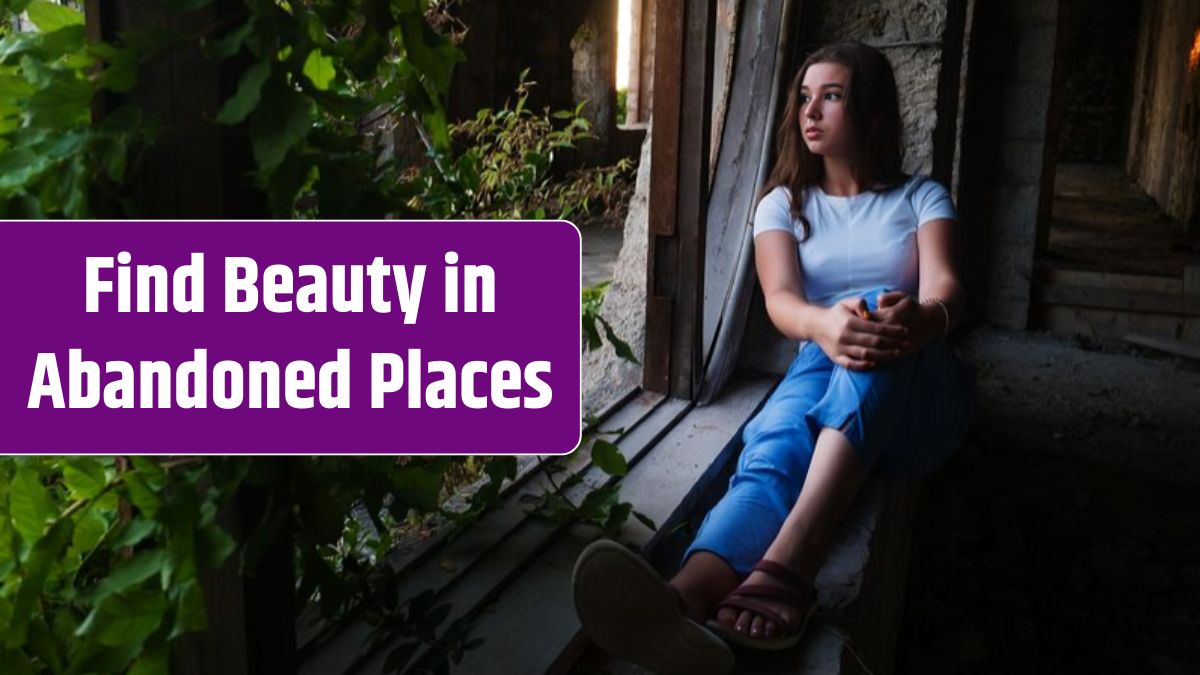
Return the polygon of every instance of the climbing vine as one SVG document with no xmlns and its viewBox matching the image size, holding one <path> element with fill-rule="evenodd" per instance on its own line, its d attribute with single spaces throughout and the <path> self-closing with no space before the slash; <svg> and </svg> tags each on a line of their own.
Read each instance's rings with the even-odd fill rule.
<svg viewBox="0 0 1200 675">
<path fill-rule="evenodd" d="M 245 64 L 233 93 L 218 109 L 214 122 L 246 132 L 254 157 L 252 181 L 264 191 L 272 214 L 279 217 L 370 218 L 393 216 L 562 217 L 610 206 L 614 190 L 630 171 L 629 164 L 577 175 L 560 187 L 551 180 L 555 155 L 590 135 L 580 109 L 538 115 L 524 108 L 529 83 L 522 77 L 516 102 L 453 127 L 443 108 L 455 66 L 464 58 L 451 37 L 430 27 L 430 12 L 446 10 L 425 0 L 246 0 L 238 19 L 193 36 L 152 29 L 126 31 L 108 42 L 88 41 L 80 11 L 46 0 L 0 0 L 0 218 L 89 217 L 97 190 L 134 216 L 138 206 L 122 194 L 121 185 L 159 134 L 160 123 L 132 104 L 112 106 L 96 124 L 90 109 L 97 97 L 134 92 L 143 64 L 183 45 L 198 44 L 215 64 L 234 58 Z M 98 457 L 0 457 L 0 673 L 167 673 L 172 646 L 181 637 L 209 625 L 200 580 L 221 569 L 251 570 L 279 535 L 287 531 L 295 548 L 298 604 L 314 603 L 332 621 L 362 609 L 379 630 L 379 640 L 401 640 L 387 658 L 389 670 L 401 670 L 422 647 L 439 668 L 477 644 L 461 619 L 445 625 L 449 610 L 430 593 L 398 599 L 401 574 L 382 561 L 405 522 L 436 512 L 462 527 L 498 501 L 502 486 L 518 473 L 513 457 L 479 458 L 308 457 L 282 461 L 214 457 L 160 458 Z M 577 478 L 566 478 L 532 508 L 549 518 L 583 520 L 612 532 L 634 512 L 612 485 L 589 492 L 577 504 L 565 496 Z M 402 119 L 419 130 L 429 159 L 417 168 L 391 153 L 376 124 L 384 118 Z M 623 358 L 635 357 L 598 313 L 602 287 L 583 295 L 585 349 L 601 347 L 600 331 Z M 237 542 L 226 525 L 235 496 L 247 488 L 268 495 L 261 519 Z M 486 479 L 461 509 L 446 510 L 447 475 L 468 463 Z M 592 448 L 592 463 L 609 475 L 621 476 L 628 467 L 617 446 L 600 438 Z M 212 0 L 171 0 L 176 11 L 200 10 Z M 8 20 L 22 12 L 37 30 L 11 31 Z M 603 436 L 594 420 L 586 420 L 584 442 Z"/>
</svg>

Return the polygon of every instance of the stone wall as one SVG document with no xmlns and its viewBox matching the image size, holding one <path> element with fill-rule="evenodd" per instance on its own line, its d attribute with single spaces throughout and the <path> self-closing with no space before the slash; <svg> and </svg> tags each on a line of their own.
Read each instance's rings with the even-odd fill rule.
<svg viewBox="0 0 1200 675">
<path fill-rule="evenodd" d="M 943 54 L 942 39 L 948 25 L 949 5 L 955 0 L 885 0 L 881 2 L 861 0 L 804 2 L 802 16 L 804 50 L 798 59 L 823 45 L 848 40 L 858 40 L 877 47 L 887 55 L 895 71 L 904 126 L 905 171 L 909 173 L 934 173 L 934 134 L 939 124 L 953 126 L 953 113 L 948 120 L 938 114 L 938 89 L 942 71 Z"/>
<path fill-rule="evenodd" d="M 1065 72 L 1062 94 L 1064 98 L 1058 146 L 1058 161 L 1101 163 L 1114 163 L 1123 161 L 1136 50 L 1139 2 L 1096 2 L 1092 0 L 1070 0 L 1064 4 L 1064 13 L 1070 20 L 1064 23 L 1063 56 L 1069 66 Z"/>
<path fill-rule="evenodd" d="M 959 199 L 962 272 L 967 289 L 970 317 L 1007 328 L 1024 329 L 1028 321 L 1034 253 L 1038 242 L 1039 212 L 1049 207 L 1049 188 L 1053 174 L 1053 152 L 1047 143 L 1055 69 L 1058 22 L 1058 2 L 1038 0 L 1016 0 L 1010 3 L 980 2 L 975 3 L 962 136 L 961 177 Z"/>
<path fill-rule="evenodd" d="M 647 132 L 642 146 L 634 195 L 631 200 L 623 230 L 623 242 L 613 273 L 613 281 L 605 294 L 600 313 L 612 326 L 616 335 L 628 343 L 639 361 L 644 360 L 647 274 L 648 226 L 648 209 L 651 137 Z M 582 404 L 584 416 L 598 413 L 626 392 L 642 384 L 642 368 L 617 357 L 611 346 L 606 343 L 599 350 L 583 353 L 583 378 Z"/>
<path fill-rule="evenodd" d="M 1140 20 L 1138 49 L 1126 169 L 1132 179 L 1151 196 L 1173 217 L 1188 223 L 1196 219 L 1197 141 L 1200 128 L 1200 65 L 1189 67 L 1189 56 L 1200 21 L 1200 0 L 1146 0 Z"/>
</svg>

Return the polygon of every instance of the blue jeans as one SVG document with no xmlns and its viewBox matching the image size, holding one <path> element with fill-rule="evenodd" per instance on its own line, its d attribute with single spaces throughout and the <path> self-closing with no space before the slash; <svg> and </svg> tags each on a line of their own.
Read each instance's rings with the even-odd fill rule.
<svg viewBox="0 0 1200 675">
<path fill-rule="evenodd" d="M 940 340 L 911 355 L 867 371 L 851 371 L 833 363 L 815 342 L 805 344 L 766 403 L 744 428 L 744 446 L 726 495 L 707 515 L 685 557 L 698 550 L 710 551 L 727 561 L 739 575 L 746 576 L 765 553 L 797 499 L 809 467 L 817 437 L 824 427 L 841 429 L 864 464 L 899 478 L 917 478 L 940 466 L 962 442 L 977 407 L 974 368 L 960 360 L 945 342 Z M 868 305 L 874 310 L 876 291 L 867 295 Z"/>
</svg>

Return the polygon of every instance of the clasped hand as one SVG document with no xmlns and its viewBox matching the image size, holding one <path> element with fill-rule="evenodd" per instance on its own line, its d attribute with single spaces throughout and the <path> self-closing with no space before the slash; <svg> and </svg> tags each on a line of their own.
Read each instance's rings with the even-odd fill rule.
<svg viewBox="0 0 1200 675">
<path fill-rule="evenodd" d="M 829 358 L 837 364 L 852 370 L 867 370 L 908 355 L 920 348 L 921 321 L 922 317 L 918 303 L 908 293 L 893 291 L 880 294 L 877 300 L 877 310 L 870 313 L 870 319 L 860 316 L 860 305 L 865 306 L 860 298 L 848 298 L 827 309 L 821 327 L 813 338 Z"/>
</svg>

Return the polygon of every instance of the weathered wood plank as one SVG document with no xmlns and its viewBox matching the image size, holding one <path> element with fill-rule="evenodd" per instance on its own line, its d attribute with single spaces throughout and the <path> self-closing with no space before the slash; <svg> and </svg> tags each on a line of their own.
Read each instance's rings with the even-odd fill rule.
<svg viewBox="0 0 1200 675">
<path fill-rule="evenodd" d="M 1135 334 L 1127 334 L 1124 339 L 1131 343 L 1147 347 L 1179 356 L 1196 360 L 1200 360 L 1200 344 L 1191 343 L 1180 340 L 1153 335 Z"/>
<path fill-rule="evenodd" d="M 540 474 L 506 500 L 503 506 L 486 515 L 436 555 L 426 557 L 408 573 L 398 592 L 397 602 L 429 589 L 442 591 L 437 602 L 452 602 L 454 609 L 450 621 L 471 611 L 503 587 L 508 577 L 523 567 L 526 560 L 538 553 L 560 528 L 547 522 L 529 518 L 522 498 L 525 493 L 535 495 L 551 487 Z M 371 632 L 371 626 L 360 620 L 352 622 L 336 636 L 311 654 L 303 663 L 300 672 L 318 675 L 347 672 L 380 672 L 388 649 L 368 649 L 366 641 Z M 626 433 L 615 440 L 632 464 L 691 408 L 688 402 L 667 398 L 634 423 L 621 422 L 620 411 L 613 414 L 613 425 L 626 424 Z M 583 483 L 568 493 L 578 500 L 578 493 L 603 482 L 599 469 L 587 468 Z M 571 459 L 587 463 L 588 453 L 580 453 Z"/>
<path fill-rule="evenodd" d="M 626 394 L 617 398 L 596 415 L 601 432 L 626 433 L 666 399 L 663 395 L 634 388 Z M 308 654 L 342 630 L 346 626 L 330 626 L 321 618 L 319 608 L 313 606 L 306 609 L 297 620 L 297 643 L 302 654 Z M 424 562 L 451 535 L 452 529 L 447 526 L 419 545 L 392 552 L 385 558 L 394 570 L 403 570 Z M 521 463 L 516 476 L 501 488 L 500 497 L 503 502 L 519 499 L 526 482 L 538 471 L 545 459 L 538 457 Z M 568 474 L 585 466 L 590 455 L 591 442 L 582 450 L 563 461 Z M 610 433 L 602 434 L 612 440 Z"/>
<path fill-rule="evenodd" d="M 1183 279 L 1173 277 L 1110 273 L 1049 267 L 1043 267 L 1036 272 L 1040 280 L 1047 283 L 1068 285 L 1101 287 L 1114 290 L 1151 291 L 1163 293 L 1181 293 L 1184 289 Z"/>
<path fill-rule="evenodd" d="M 657 29 L 655 53 L 654 131 L 652 143 L 648 263 L 647 347 L 644 387 L 687 399 L 693 398 L 700 375 L 700 318 L 703 313 L 703 302 L 705 209 L 707 202 L 715 12 L 715 0 L 665 0 L 657 4 Z M 651 346 L 661 350 L 666 343 L 667 352 L 651 351 Z M 657 313 L 669 306 L 669 316 Z M 667 389 L 661 389 L 665 378 Z"/>
<path fill-rule="evenodd" d="M 699 401 L 702 405 L 717 394 L 736 366 L 756 277 L 753 268 L 753 242 L 750 228 L 758 192 L 766 178 L 780 92 L 785 85 L 787 37 L 798 0 L 748 0 L 739 17 L 730 96 L 709 198 L 707 217 L 702 341 L 705 366 Z"/>
<path fill-rule="evenodd" d="M 709 166 L 712 120 L 712 102 L 716 0 L 687 0 L 686 5 L 682 95 L 687 104 L 681 107 L 676 230 L 672 243 L 677 252 L 676 264 L 669 268 L 657 268 L 656 275 L 674 299 L 671 326 L 670 394 L 691 400 L 695 395 L 702 373 L 703 357 L 701 332 L 704 310 L 706 218 L 709 186 Z"/>
<path fill-rule="evenodd" d="M 511 585 L 496 598 L 497 612 L 484 611 L 475 621 L 475 635 L 486 636 L 487 643 L 467 654 L 456 672 L 540 673 L 570 667 L 568 662 L 559 662 L 559 655 L 574 641 L 579 629 L 570 593 L 570 575 L 579 552 L 597 535 L 594 529 L 576 525 L 532 562 Z M 622 499 L 632 502 L 636 509 L 654 519 L 662 531 L 672 528 L 676 511 L 715 458 L 740 439 L 740 429 L 771 391 L 775 378 L 741 379 L 731 385 L 729 393 L 716 405 L 692 409 L 622 481 Z M 645 546 L 655 534 L 632 520 L 622 529 L 622 540 Z"/>
<path fill-rule="evenodd" d="M 1036 309 L 1035 318 L 1038 325 L 1055 334 L 1068 336 L 1079 335 L 1095 339 L 1108 338 L 1120 339 L 1128 333 L 1155 334 L 1182 338 L 1187 340 L 1200 335 L 1200 319 L 1154 313 L 1119 311 L 1068 306 L 1045 306 Z"/>
<path fill-rule="evenodd" d="M 1189 294 L 1200 295 L 1200 265 L 1189 265 L 1185 267 L 1183 282 L 1183 292 Z"/>
<path fill-rule="evenodd" d="M 656 283 L 661 268 L 669 270 L 674 263 L 664 242 L 660 246 L 660 237 L 669 237 L 675 233 L 678 186 L 678 164 L 681 98 L 681 81 L 683 66 L 684 0 L 655 0 L 653 120 L 654 129 L 651 142 L 651 169 L 648 214 L 647 287 L 645 353 L 643 372 L 643 388 L 665 394 L 670 391 L 672 298 L 668 289 L 662 288 Z"/>
<path fill-rule="evenodd" d="M 1050 305 L 1066 305 L 1092 308 L 1200 317 L 1200 296 L 1143 291 L 1112 290 L 1104 288 L 1055 284 L 1035 284 L 1034 297 L 1035 301 Z"/>
</svg>

